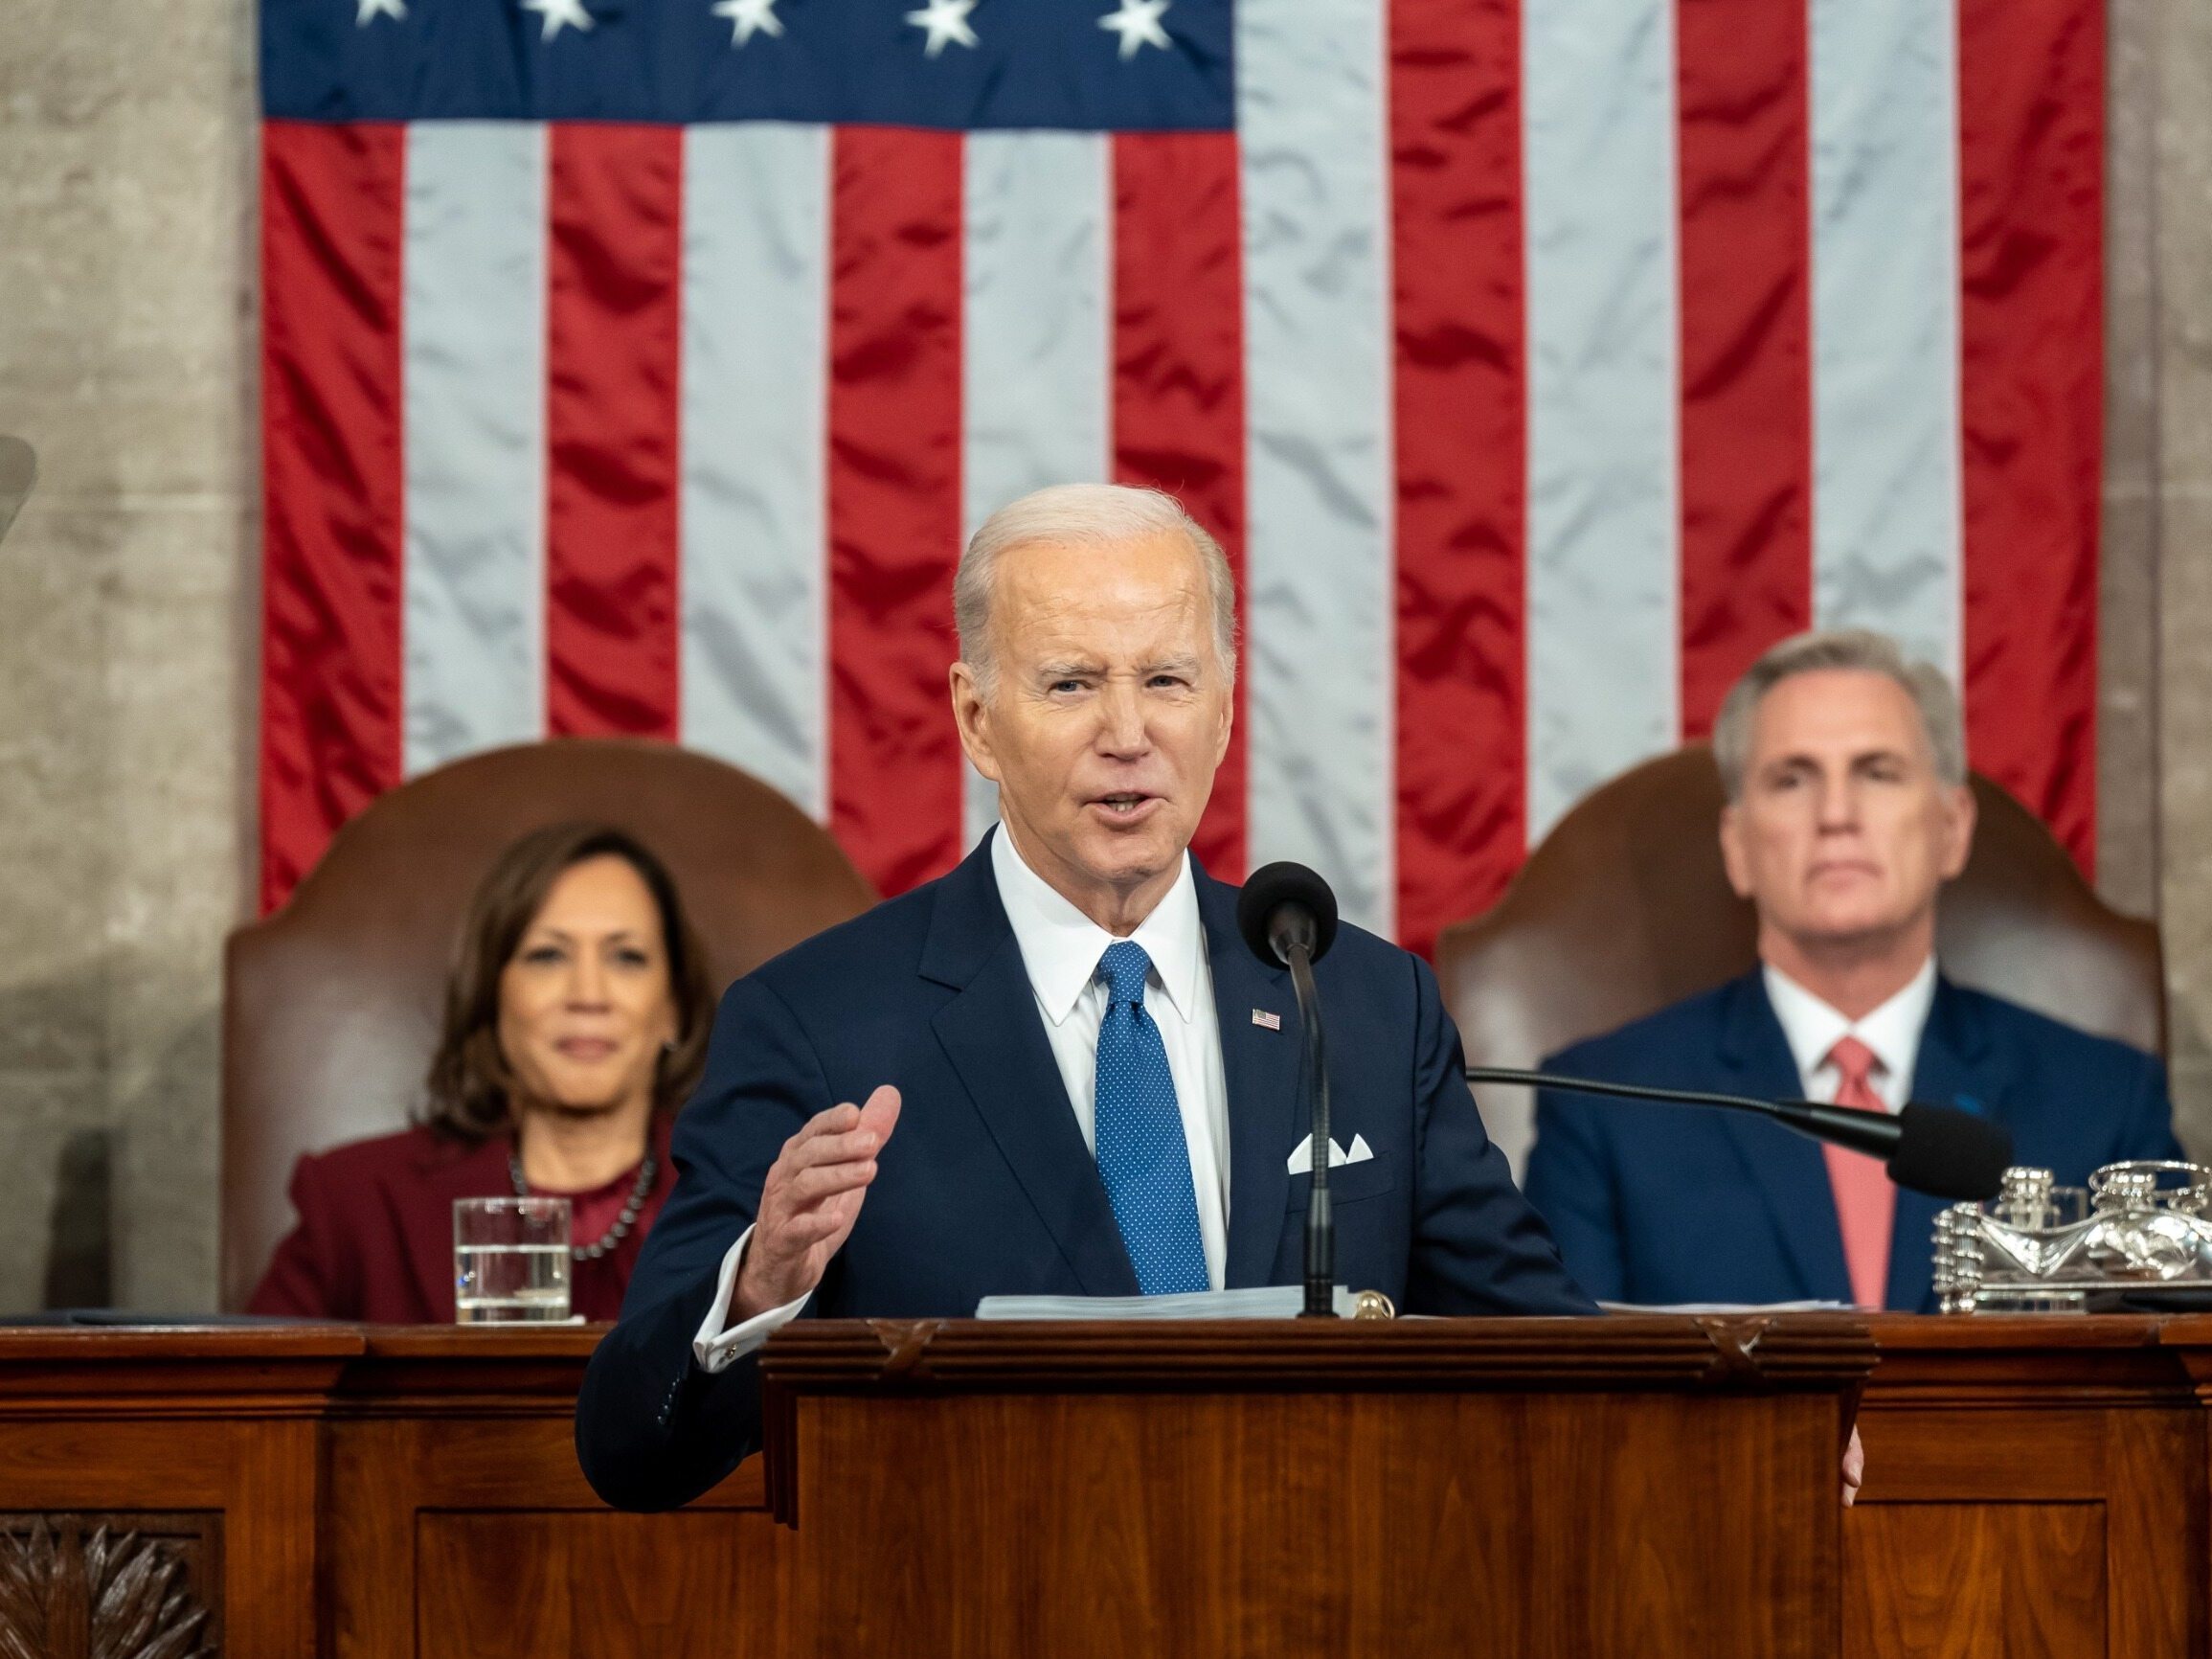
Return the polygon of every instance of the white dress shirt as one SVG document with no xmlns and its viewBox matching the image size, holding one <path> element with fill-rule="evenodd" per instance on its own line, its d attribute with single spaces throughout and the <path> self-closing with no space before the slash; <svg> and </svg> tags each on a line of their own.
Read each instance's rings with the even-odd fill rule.
<svg viewBox="0 0 2212 1659">
<path fill-rule="evenodd" d="M 1209 1289 L 1222 1289 L 1226 1263 L 1229 1167 L 1221 1152 L 1228 1141 L 1228 1094 L 1213 989 L 1190 861 L 1186 852 L 1173 886 L 1130 936 L 1150 958 L 1144 1008 L 1161 1034 L 1180 1109 L 1194 1185 Z M 1087 1147 L 1095 1154 L 1095 1053 L 1109 992 L 1097 970 L 1100 957 L 1117 941 L 1029 868 L 1003 826 L 993 839 L 992 860 L 998 890 L 1020 949 L 1051 1050 Z"/>
<path fill-rule="evenodd" d="M 1837 1042 L 1848 1034 L 1865 1044 L 1877 1059 L 1869 1082 L 1892 1114 L 1907 1102 L 1924 1030 L 1931 1009 L 1936 986 L 1936 967 L 1932 954 L 1906 986 L 1856 1023 L 1772 965 L 1762 966 L 1765 987 L 1794 1060 L 1805 1099 L 1833 1103 L 1841 1085 L 1840 1072 L 1827 1057 Z"/>
<path fill-rule="evenodd" d="M 1223 1288 L 1226 1263 L 1229 1190 L 1227 1085 L 1210 969 L 1187 852 L 1172 887 L 1130 937 L 1150 958 L 1145 1007 L 1162 1039 L 1185 1133 L 1209 1289 Z M 1085 1143 L 1095 1154 L 1095 1052 L 1107 1003 L 1107 987 L 1097 974 L 1098 960 L 1116 941 L 1027 866 L 1003 825 L 992 837 L 991 859 L 997 890 L 1023 958 L 1039 1015 Z M 725 1254 L 713 1301 L 693 1341 L 694 1357 L 709 1372 L 718 1372 L 758 1346 L 803 1308 L 805 1297 L 724 1329 L 750 1227 Z"/>
</svg>

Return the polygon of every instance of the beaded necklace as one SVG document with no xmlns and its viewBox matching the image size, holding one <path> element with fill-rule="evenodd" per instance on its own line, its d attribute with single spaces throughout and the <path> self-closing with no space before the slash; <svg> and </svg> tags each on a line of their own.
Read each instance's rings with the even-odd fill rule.
<svg viewBox="0 0 2212 1659">
<path fill-rule="evenodd" d="M 572 1261 L 578 1262 L 597 1261 L 618 1246 L 633 1228 L 657 1175 L 657 1161 L 649 1148 L 640 1167 L 636 1182 L 616 1220 L 599 1239 L 585 1246 L 571 1245 Z M 518 1198 L 530 1195 L 517 1148 L 509 1150 L 508 1167 L 513 1192 Z"/>
</svg>

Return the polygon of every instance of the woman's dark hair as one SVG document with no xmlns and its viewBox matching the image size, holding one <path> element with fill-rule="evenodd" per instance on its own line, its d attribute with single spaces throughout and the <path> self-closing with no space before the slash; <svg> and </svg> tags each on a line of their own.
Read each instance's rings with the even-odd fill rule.
<svg viewBox="0 0 2212 1659">
<path fill-rule="evenodd" d="M 662 861 L 636 838 L 619 829 L 598 824 L 562 824 L 535 830 L 509 846 L 479 884 L 463 922 L 446 996 L 441 1033 L 427 1078 L 427 1099 L 418 1120 L 445 1134 L 475 1144 L 511 1126 L 514 1079 L 498 1035 L 501 977 L 562 873 L 601 855 L 619 857 L 635 869 L 653 897 L 661 923 L 678 1034 L 656 1067 L 654 1109 L 671 1111 L 687 1099 L 702 1074 L 714 1003 L 701 945 L 682 908 L 675 883 Z"/>
</svg>

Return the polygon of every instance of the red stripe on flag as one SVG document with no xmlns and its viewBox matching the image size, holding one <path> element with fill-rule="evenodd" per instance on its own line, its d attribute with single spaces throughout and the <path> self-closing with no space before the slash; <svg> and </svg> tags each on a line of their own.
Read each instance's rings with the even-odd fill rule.
<svg viewBox="0 0 2212 1659">
<path fill-rule="evenodd" d="M 1807 31 L 1802 8 L 1789 4 L 1743 5 L 1740 0 L 1679 0 L 1677 14 L 1679 128 L 1681 384 L 1681 708 L 1683 738 L 1705 737 L 1729 686 L 1764 648 L 1810 625 L 1812 443 Z"/>
<path fill-rule="evenodd" d="M 1114 141 L 1114 466 L 1116 482 L 1171 492 L 1222 544 L 1238 580 L 1241 634 L 1246 518 L 1241 251 L 1237 146 L 1233 135 L 1211 133 L 1118 134 Z M 1241 880 L 1247 861 L 1246 681 L 1239 675 L 1234 731 L 1192 847 L 1210 873 L 1223 879 Z"/>
<path fill-rule="evenodd" d="M 552 127 L 549 169 L 547 590 L 546 631 L 548 729 L 553 736 L 676 736 L 678 720 L 677 602 L 682 150 L 681 128 L 576 123 Z"/>
<path fill-rule="evenodd" d="M 949 133 L 846 127 L 836 132 L 834 157 L 828 466 L 831 828 L 849 856 L 882 893 L 897 893 L 950 870 L 960 856 L 962 766 L 950 707 L 946 670 L 957 654 L 952 620 L 952 581 L 960 544 L 961 139 Z"/>
<path fill-rule="evenodd" d="M 400 346 L 405 137 L 399 125 L 268 123 L 263 128 L 262 185 L 264 580 L 260 739 L 261 908 L 282 903 L 348 817 L 399 779 L 402 761 L 400 599 L 403 490 Z"/>
<path fill-rule="evenodd" d="M 2100 0 L 1960 0 L 1961 414 L 1963 454 L 1965 711 L 1974 763 L 2041 814 L 2085 867 L 2093 869 L 2095 823 L 2098 555 L 2102 402 L 2101 269 L 2104 41 Z"/>
<path fill-rule="evenodd" d="M 1394 0 L 1390 20 L 1397 529 L 1396 762 L 1398 939 L 1428 955 L 1440 926 L 1488 907 L 1522 860 L 1525 835 L 1524 284 L 1517 7 L 1509 0 Z"/>
</svg>

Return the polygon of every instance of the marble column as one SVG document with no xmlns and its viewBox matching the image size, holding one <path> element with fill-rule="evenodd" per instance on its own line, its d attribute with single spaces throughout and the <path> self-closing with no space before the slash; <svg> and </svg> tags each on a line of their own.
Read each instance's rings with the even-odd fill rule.
<svg viewBox="0 0 2212 1659">
<path fill-rule="evenodd" d="M 2195 0 L 2158 0 L 2148 31 L 2147 92 L 2153 106 L 2151 166 L 2156 330 L 2156 429 L 2152 449 L 2156 507 L 2160 916 L 2167 952 L 2174 1082 L 2184 1139 L 2198 1154 L 2212 1156 L 2212 11 Z"/>
<path fill-rule="evenodd" d="M 241 909 L 251 812 L 248 760 L 253 637 L 253 111 L 250 0 L 8 0 L 0 32 L 0 425 L 37 446 L 42 478 L 0 557 L 0 1309 L 38 1304 L 56 1213 L 93 1204 L 90 1188 L 56 1189 L 64 1159 L 88 1178 L 104 1151 L 112 1193 L 114 1297 L 134 1307 L 206 1307 L 214 1294 L 220 942 Z"/>
<path fill-rule="evenodd" d="M 2156 141 L 2154 43 L 2159 0 L 2110 0 L 2106 180 L 2105 424 L 2099 649 L 2097 884 L 2106 900 L 2130 913 L 2154 916 L 2159 907 L 2157 718 L 2158 684 L 2157 337 L 2153 157 Z"/>
</svg>

